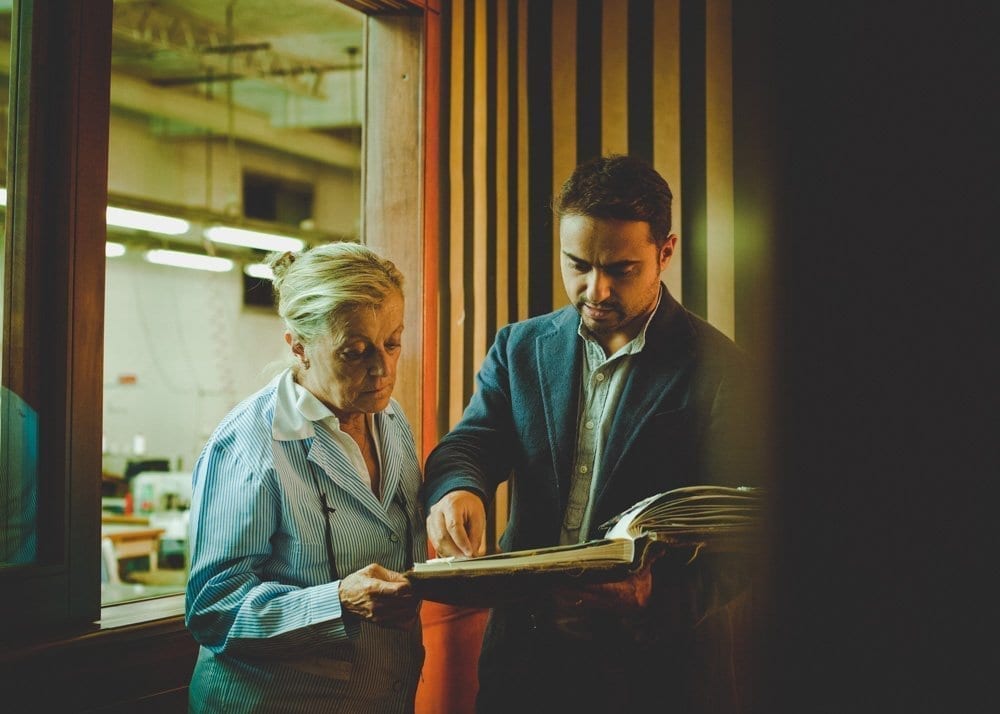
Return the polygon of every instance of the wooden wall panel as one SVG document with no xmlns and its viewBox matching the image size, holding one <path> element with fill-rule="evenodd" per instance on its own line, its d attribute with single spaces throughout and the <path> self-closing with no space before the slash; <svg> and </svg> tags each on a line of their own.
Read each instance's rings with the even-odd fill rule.
<svg viewBox="0 0 1000 714">
<path fill-rule="evenodd" d="M 577 163 L 577 115 L 576 70 L 577 48 L 577 0 L 554 0 L 552 22 L 552 174 L 551 195 L 556 196 L 564 180 L 573 170 Z M 552 276 L 552 307 L 557 308 L 568 304 L 561 278 L 559 231 L 555 220 L 551 220 L 550 234 L 552 243 L 550 272 Z"/>
<path fill-rule="evenodd" d="M 423 229 L 421 195 L 412 188 L 421 184 L 423 176 L 422 146 L 410 136 L 391 129 L 396 126 L 421 126 L 422 57 L 421 51 L 423 18 L 419 15 L 386 15 L 367 18 L 367 47 L 380 49 L 367 52 L 366 69 L 368 77 L 366 95 L 366 133 L 379 139 L 366 141 L 363 177 L 364 201 L 362 236 L 365 243 L 395 262 L 404 275 L 405 302 L 403 348 L 394 396 L 401 404 L 411 424 L 417 444 L 421 444 L 422 317 L 423 276 L 420 269 L 423 265 L 422 242 L 418 239 Z"/>
<path fill-rule="evenodd" d="M 603 2 L 603 24 L 601 53 L 602 99 L 602 154 L 628 153 L 628 113 L 627 80 L 628 2 Z"/>
<path fill-rule="evenodd" d="M 551 199 L 577 164 L 597 154 L 634 153 L 652 162 L 674 191 L 673 226 L 681 245 L 664 277 L 673 294 L 705 317 L 707 304 L 728 333 L 734 331 L 734 276 L 731 264 L 734 247 L 730 0 L 710 0 L 709 5 L 681 0 L 446 0 L 442 4 L 441 133 L 440 319 L 437 437 L 458 422 L 474 388 L 474 376 L 497 331 L 506 323 L 542 314 L 566 303 L 558 265 L 558 232 L 551 213 Z M 464 711 L 471 699 L 484 612 L 438 606 L 428 610 L 429 659 L 447 670 L 427 669 L 441 690 L 433 702 L 427 686 L 419 711 Z M 494 548 L 507 520 L 508 494 L 502 486 L 489 513 L 489 547 Z"/>
<path fill-rule="evenodd" d="M 653 79 L 653 104 L 655 111 L 653 142 L 653 162 L 656 169 L 667 179 L 675 198 L 672 208 L 672 221 L 674 233 L 679 233 L 682 217 L 682 201 L 678 198 L 683 195 L 680 155 L 681 122 L 680 113 L 680 0 L 658 0 L 654 8 Z M 668 288 L 674 296 L 680 297 L 683 293 L 683 266 L 684 242 L 683 237 L 678 242 L 670 264 L 662 276 Z"/>
<path fill-rule="evenodd" d="M 550 211 L 553 196 L 577 164 L 597 153 L 634 153 L 652 161 L 674 191 L 673 229 L 679 236 L 679 248 L 663 277 L 674 296 L 730 334 L 736 334 L 733 256 L 735 252 L 732 116 L 732 55 L 731 0 L 691 3 L 680 0 L 455 0 L 444 4 L 443 29 L 441 160 L 448 176 L 441 175 L 442 216 L 440 257 L 444 264 L 440 300 L 439 433 L 458 421 L 474 388 L 474 376 L 496 332 L 503 324 L 543 313 L 566 304 L 558 264 L 558 231 Z"/>
<path fill-rule="evenodd" d="M 712 277 L 707 282 L 707 318 L 717 327 L 730 337 L 735 336 L 734 231 L 734 196 L 733 165 L 731 0 L 709 0 L 706 4 L 706 111 L 706 182 L 707 204 L 706 228 L 707 250 L 707 273 Z"/>
</svg>

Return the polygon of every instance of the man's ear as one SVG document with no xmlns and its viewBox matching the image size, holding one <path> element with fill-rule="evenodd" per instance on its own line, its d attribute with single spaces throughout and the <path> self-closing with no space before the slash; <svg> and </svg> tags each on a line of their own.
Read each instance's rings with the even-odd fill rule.
<svg viewBox="0 0 1000 714">
<path fill-rule="evenodd" d="M 666 267 L 673 255 L 676 246 L 677 240 L 676 234 L 670 234 L 667 238 L 660 250 L 659 258 L 661 265 L 661 270 Z"/>
</svg>

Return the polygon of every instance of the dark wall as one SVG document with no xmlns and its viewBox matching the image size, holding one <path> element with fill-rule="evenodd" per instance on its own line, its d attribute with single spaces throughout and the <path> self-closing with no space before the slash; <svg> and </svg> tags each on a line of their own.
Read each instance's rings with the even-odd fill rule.
<svg viewBox="0 0 1000 714">
<path fill-rule="evenodd" d="M 768 616 L 769 650 L 759 698 L 766 712 L 930 712 L 979 710 L 986 692 L 980 618 L 992 609 L 982 587 L 988 485 L 996 479 L 994 365 L 995 271 L 985 252 L 995 238 L 996 184 L 984 142 L 997 125 L 985 102 L 987 68 L 995 65 L 984 4 L 909 4 L 768 2 L 774 18 L 772 43 L 776 143 L 777 345 L 779 452 L 774 592 Z"/>
<path fill-rule="evenodd" d="M 127 627 L 49 643 L 37 643 L 25 648 L 12 647 L 13 656 L 4 655 L 0 670 L 0 689 L 4 710 L 12 712 L 40 712 L 122 714 L 181 714 L 187 711 L 187 687 L 197 654 L 197 645 L 185 629 L 181 618 L 172 618 L 153 626 Z"/>
</svg>

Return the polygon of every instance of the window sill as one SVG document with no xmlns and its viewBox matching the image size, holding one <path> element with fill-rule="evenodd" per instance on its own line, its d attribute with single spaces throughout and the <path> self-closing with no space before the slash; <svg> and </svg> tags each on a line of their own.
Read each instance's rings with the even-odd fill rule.
<svg viewBox="0 0 1000 714">
<path fill-rule="evenodd" d="M 100 619 L 90 626 L 75 630 L 50 633 L 46 635 L 23 636 L 14 641 L 5 641 L 0 663 L 30 658 L 41 653 L 134 640 L 185 631 L 184 614 L 184 594 L 178 594 L 157 598 L 102 607 Z"/>
<path fill-rule="evenodd" d="M 185 595 L 181 593 L 173 595 L 134 602 L 106 606 L 102 608 L 101 617 L 96 624 L 101 632 L 131 626 L 159 624 L 164 620 L 172 620 L 180 617 L 183 626 L 184 605 Z"/>
</svg>

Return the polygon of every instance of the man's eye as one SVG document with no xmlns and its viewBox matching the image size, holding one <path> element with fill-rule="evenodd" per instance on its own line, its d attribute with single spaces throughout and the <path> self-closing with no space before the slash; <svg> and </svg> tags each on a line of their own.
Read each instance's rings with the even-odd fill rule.
<svg viewBox="0 0 1000 714">
<path fill-rule="evenodd" d="M 385 347 L 388 352 L 394 352 L 400 349 L 401 345 L 400 343 L 386 343 Z"/>
<path fill-rule="evenodd" d="M 584 273 L 589 272 L 590 268 L 589 264 L 583 263 L 572 263 L 572 269 L 579 273 Z"/>
</svg>

